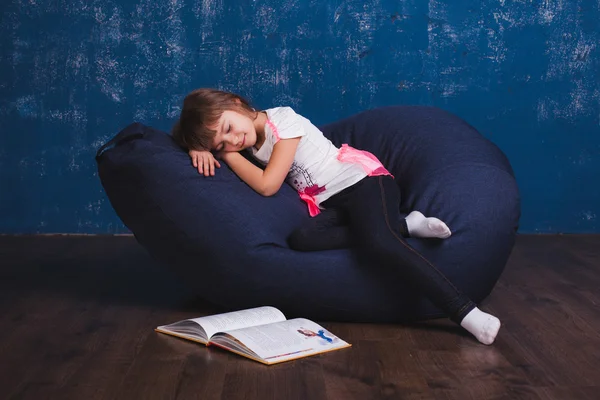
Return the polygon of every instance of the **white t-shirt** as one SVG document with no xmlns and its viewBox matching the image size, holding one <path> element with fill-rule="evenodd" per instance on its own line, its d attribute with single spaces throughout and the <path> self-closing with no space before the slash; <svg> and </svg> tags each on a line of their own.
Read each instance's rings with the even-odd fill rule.
<svg viewBox="0 0 600 400">
<path fill-rule="evenodd" d="M 368 174 L 362 166 L 356 163 L 342 162 L 338 160 L 339 149 L 314 125 L 306 118 L 297 114 L 289 107 L 278 107 L 265 110 L 269 119 L 265 127 L 265 141 L 259 150 L 251 148 L 252 154 L 260 163 L 266 166 L 269 161 L 275 144 L 281 139 L 302 137 L 297 148 L 292 166 L 286 178 L 286 182 L 293 186 L 299 193 L 301 198 L 308 202 L 307 195 L 321 209 L 320 204 L 335 194 L 365 178 Z M 319 212 L 310 210 L 312 216 Z"/>
</svg>

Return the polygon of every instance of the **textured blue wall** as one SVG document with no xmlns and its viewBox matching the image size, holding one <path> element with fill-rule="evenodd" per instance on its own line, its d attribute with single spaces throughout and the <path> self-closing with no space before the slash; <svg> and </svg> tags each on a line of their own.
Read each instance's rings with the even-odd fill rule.
<svg viewBox="0 0 600 400">
<path fill-rule="evenodd" d="M 93 156 L 96 148 L 134 119 L 168 131 L 177 114 L 184 94 L 197 87 L 210 86 L 238 92 L 254 100 L 258 107 L 289 105 L 318 124 L 340 119 L 365 109 L 392 104 L 432 104 L 460 115 L 508 154 L 516 173 L 522 196 L 521 232 L 599 232 L 600 206 L 600 26 L 600 3 L 596 0 L 494 1 L 408 0 L 404 1 L 182 0 L 93 1 L 5 0 L 0 7 L 0 233 L 64 232 L 69 233 L 115 233 L 127 231 L 113 211 L 100 185 Z"/>
</svg>

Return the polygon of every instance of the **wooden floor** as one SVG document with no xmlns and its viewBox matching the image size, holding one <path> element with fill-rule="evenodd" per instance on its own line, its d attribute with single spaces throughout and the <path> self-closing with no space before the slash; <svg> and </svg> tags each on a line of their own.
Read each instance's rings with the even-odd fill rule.
<svg viewBox="0 0 600 400">
<path fill-rule="evenodd" d="M 0 399 L 249 399 L 298 400 L 339 399 L 600 399 L 600 235 L 531 236 L 521 234 L 502 279 L 483 308 L 494 312 L 504 323 L 494 346 L 482 346 L 449 322 L 438 320 L 411 326 L 331 323 L 323 322 L 324 326 L 352 344 L 352 348 L 268 367 L 216 348 L 208 348 L 153 332 L 154 327 L 169 322 L 221 311 L 199 300 L 145 253 L 131 236 L 62 236 L 0 237 Z"/>
</svg>

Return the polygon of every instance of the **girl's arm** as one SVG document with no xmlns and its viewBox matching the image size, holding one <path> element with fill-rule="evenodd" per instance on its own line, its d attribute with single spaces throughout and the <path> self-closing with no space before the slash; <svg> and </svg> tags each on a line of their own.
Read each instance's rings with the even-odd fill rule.
<svg viewBox="0 0 600 400">
<path fill-rule="evenodd" d="M 264 170 L 260 169 L 245 158 L 239 152 L 224 152 L 220 156 L 238 176 L 258 193 L 264 196 L 272 196 L 279 190 L 291 168 L 298 144 L 301 137 L 287 139 L 281 139 L 274 145 L 272 154 L 268 163 Z"/>
</svg>

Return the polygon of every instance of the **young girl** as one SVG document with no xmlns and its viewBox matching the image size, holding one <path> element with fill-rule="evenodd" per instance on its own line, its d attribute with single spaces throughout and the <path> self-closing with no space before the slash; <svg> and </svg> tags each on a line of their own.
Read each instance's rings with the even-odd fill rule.
<svg viewBox="0 0 600 400">
<path fill-rule="evenodd" d="M 431 263 L 406 243 L 405 237 L 426 237 L 447 238 L 452 233 L 440 219 L 426 217 L 415 210 L 403 219 L 399 213 L 400 196 L 399 189 L 392 176 L 375 156 L 368 152 L 355 149 L 345 144 L 338 148 L 312 123 L 288 107 L 278 107 L 256 112 L 240 95 L 211 89 L 198 89 L 186 96 L 179 120 L 173 128 L 173 138 L 183 147 L 188 149 L 194 165 L 205 176 L 213 175 L 220 164 L 213 156 L 212 151 L 254 190 L 264 196 L 275 195 L 285 180 L 297 190 L 301 199 L 305 201 L 311 216 L 316 216 L 323 210 L 332 210 L 323 225 L 340 229 L 333 236 L 333 247 L 348 241 L 345 231 L 350 233 L 354 244 L 382 265 L 394 270 L 420 290 L 437 306 L 484 344 L 492 344 L 500 327 L 500 321 L 495 317 L 478 309 L 468 297 L 462 293 Z M 290 242 L 302 242 L 314 234 L 324 239 L 334 231 L 313 223 L 293 234 Z M 251 155 L 265 166 L 264 170 L 257 167 L 239 153 L 243 150 L 249 150 Z M 340 216 L 347 218 L 348 228 L 344 230 Z"/>
</svg>

